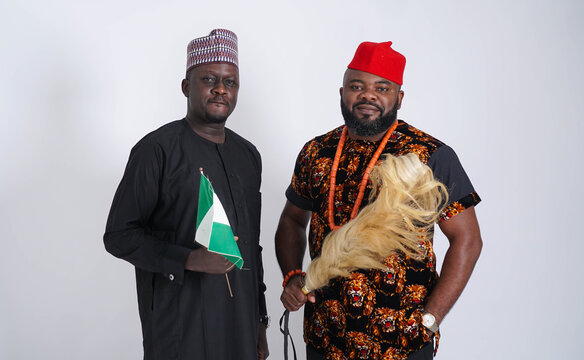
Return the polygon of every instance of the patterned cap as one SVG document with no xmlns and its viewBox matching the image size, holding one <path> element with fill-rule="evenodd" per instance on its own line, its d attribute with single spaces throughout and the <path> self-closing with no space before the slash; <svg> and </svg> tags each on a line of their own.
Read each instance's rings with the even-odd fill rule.
<svg viewBox="0 0 584 360">
<path fill-rule="evenodd" d="M 364 42 L 359 45 L 352 61 L 347 68 L 371 73 L 389 80 L 401 85 L 403 84 L 403 76 L 406 60 L 404 56 L 391 48 L 392 41 L 379 43 L 369 42 Z"/>
<path fill-rule="evenodd" d="M 213 29 L 208 36 L 197 38 L 193 40 L 188 44 L 187 51 L 187 62 L 186 71 L 195 66 L 208 63 L 221 62 L 227 62 L 238 66 L 238 55 L 237 38 L 236 34 L 229 30 L 223 29 Z"/>
</svg>

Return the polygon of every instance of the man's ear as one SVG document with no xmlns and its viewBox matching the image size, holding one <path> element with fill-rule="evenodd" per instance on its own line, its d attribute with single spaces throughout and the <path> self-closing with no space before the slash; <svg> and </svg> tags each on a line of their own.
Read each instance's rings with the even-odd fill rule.
<svg viewBox="0 0 584 360">
<path fill-rule="evenodd" d="M 403 98 L 405 94 L 404 91 L 400 90 L 398 94 L 398 109 L 401 109 L 401 106 Z"/>
<path fill-rule="evenodd" d="M 189 81 L 187 79 L 183 79 L 181 83 L 181 89 L 185 97 L 188 97 L 189 91 Z"/>
</svg>

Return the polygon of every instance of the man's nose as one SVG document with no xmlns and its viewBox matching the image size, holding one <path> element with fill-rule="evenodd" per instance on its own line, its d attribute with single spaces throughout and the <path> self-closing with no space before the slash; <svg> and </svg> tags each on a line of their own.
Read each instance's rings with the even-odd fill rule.
<svg viewBox="0 0 584 360">
<path fill-rule="evenodd" d="M 377 100 L 377 94 L 372 90 L 374 89 L 364 88 L 362 92 L 359 95 L 360 99 L 363 99 L 367 101 L 373 101 Z"/>
<path fill-rule="evenodd" d="M 212 89 L 213 94 L 220 95 L 225 95 L 227 92 L 223 83 L 222 82 L 218 82 L 216 86 Z"/>
</svg>

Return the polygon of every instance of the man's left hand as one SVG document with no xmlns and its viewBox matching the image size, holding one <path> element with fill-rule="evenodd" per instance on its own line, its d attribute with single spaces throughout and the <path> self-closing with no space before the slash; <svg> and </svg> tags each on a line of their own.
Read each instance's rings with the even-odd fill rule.
<svg viewBox="0 0 584 360">
<path fill-rule="evenodd" d="M 264 324 L 260 323 L 258 327 L 258 341 L 257 348 L 258 356 L 258 360 L 263 360 L 267 359 L 269 355 L 269 351 L 267 342 L 266 327 Z"/>
</svg>

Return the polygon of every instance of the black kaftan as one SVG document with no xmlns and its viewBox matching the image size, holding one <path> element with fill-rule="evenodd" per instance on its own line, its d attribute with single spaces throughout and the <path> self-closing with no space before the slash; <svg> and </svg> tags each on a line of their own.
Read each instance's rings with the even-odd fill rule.
<svg viewBox="0 0 584 360">
<path fill-rule="evenodd" d="M 224 144 L 216 144 L 197 135 L 184 119 L 172 122 L 145 136 L 133 148 L 123 177 L 116 193 L 108 219 L 104 239 L 106 249 L 112 254 L 133 264 L 136 270 L 139 311 L 142 324 L 145 359 L 257 359 L 258 316 L 266 314 L 261 249 L 259 243 L 261 196 L 260 192 L 261 172 L 261 157 L 253 145 L 229 129 L 225 129 L 226 136 Z M 236 269 L 228 273 L 234 297 L 230 297 L 225 276 L 188 271 L 183 268 L 190 251 L 200 246 L 194 242 L 200 174 L 199 167 L 207 175 L 224 207 L 234 233 L 239 238 L 238 245 L 244 261 L 242 270 Z"/>
</svg>

